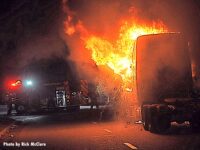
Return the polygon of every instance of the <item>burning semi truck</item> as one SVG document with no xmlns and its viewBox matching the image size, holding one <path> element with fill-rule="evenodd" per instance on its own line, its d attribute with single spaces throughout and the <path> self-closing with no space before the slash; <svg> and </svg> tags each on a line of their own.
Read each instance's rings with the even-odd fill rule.
<svg viewBox="0 0 200 150">
<path fill-rule="evenodd" d="M 171 122 L 183 123 L 188 120 L 193 128 L 196 129 L 200 127 L 200 98 L 198 98 L 198 94 L 194 92 L 195 90 L 193 84 L 194 84 L 192 76 L 191 61 L 189 51 L 188 43 L 180 33 L 163 33 L 159 34 L 146 35 L 138 37 L 136 44 L 136 80 L 137 94 L 138 100 L 141 106 L 141 113 L 143 124 L 144 129 L 153 132 L 162 132 L 170 128 Z"/>
</svg>

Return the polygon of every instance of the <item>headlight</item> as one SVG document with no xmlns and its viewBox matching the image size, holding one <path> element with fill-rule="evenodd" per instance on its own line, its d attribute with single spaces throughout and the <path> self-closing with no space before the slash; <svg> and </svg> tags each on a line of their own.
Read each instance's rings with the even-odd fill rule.
<svg viewBox="0 0 200 150">
<path fill-rule="evenodd" d="M 29 87 L 33 85 L 33 84 L 32 80 L 27 80 L 25 83 L 25 85 Z"/>
</svg>

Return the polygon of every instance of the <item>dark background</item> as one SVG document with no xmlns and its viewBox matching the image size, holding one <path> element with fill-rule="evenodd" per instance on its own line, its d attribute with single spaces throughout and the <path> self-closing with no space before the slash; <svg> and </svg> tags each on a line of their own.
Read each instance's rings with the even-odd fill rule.
<svg viewBox="0 0 200 150">
<path fill-rule="evenodd" d="M 32 75 L 30 76 L 36 76 L 37 80 L 44 82 L 58 82 L 66 80 L 71 80 L 72 89 L 76 91 L 76 82 L 78 81 L 78 77 L 75 72 L 76 71 L 75 64 L 71 61 L 67 60 L 67 56 L 69 55 L 69 51 L 67 46 L 59 34 L 60 31 L 63 27 L 63 17 L 64 17 L 60 0 L 52 0 L 48 1 L 42 0 L 1 0 L 0 3 L 0 85 L 1 95 L 5 86 L 4 79 L 14 75 L 16 77 Z"/>
</svg>

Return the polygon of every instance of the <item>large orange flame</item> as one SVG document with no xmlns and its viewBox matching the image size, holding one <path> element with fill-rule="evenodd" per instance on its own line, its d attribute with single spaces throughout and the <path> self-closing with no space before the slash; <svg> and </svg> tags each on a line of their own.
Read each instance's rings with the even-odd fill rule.
<svg viewBox="0 0 200 150">
<path fill-rule="evenodd" d="M 131 83 L 135 77 L 135 53 L 134 49 L 136 40 L 138 36 L 150 34 L 154 34 L 167 32 L 167 30 L 163 24 L 161 23 L 153 23 L 153 25 L 142 25 L 135 23 L 129 23 L 125 22 L 121 27 L 119 33 L 118 39 L 114 43 L 100 37 L 92 35 L 87 38 L 85 46 L 87 49 L 92 51 L 92 59 L 95 61 L 97 65 L 106 65 L 110 67 L 114 72 L 115 73 L 121 76 L 124 83 L 124 84 Z"/>
<path fill-rule="evenodd" d="M 134 50 L 137 37 L 141 36 L 142 35 L 162 33 L 167 32 L 167 28 L 164 26 L 162 22 L 154 22 L 150 24 L 139 23 L 136 21 L 137 22 L 127 21 L 123 22 L 120 28 L 119 29 L 118 37 L 116 41 L 115 42 L 107 40 L 106 38 L 103 38 L 90 33 L 83 25 L 81 21 L 78 21 L 75 25 L 72 21 L 73 16 L 68 16 L 65 22 L 65 33 L 69 36 L 73 35 L 76 31 L 80 33 L 80 38 L 85 44 L 85 48 L 91 51 L 92 56 L 91 56 L 94 61 L 97 65 L 103 65 L 107 66 L 112 69 L 115 74 L 120 75 L 123 81 L 123 84 L 129 84 L 133 82 L 135 78 L 135 68 L 136 64 L 135 59 L 135 50 Z"/>
<path fill-rule="evenodd" d="M 65 21 L 65 31 L 66 35 L 70 36 L 74 35 L 76 40 L 77 34 L 84 44 L 86 49 L 92 52 L 91 53 L 92 60 L 98 65 L 103 65 L 112 69 L 114 73 L 120 76 L 124 85 L 129 84 L 134 82 L 135 76 L 135 68 L 136 64 L 135 59 L 135 50 L 134 50 L 137 37 L 142 35 L 162 33 L 167 32 L 167 28 L 163 24 L 162 22 L 142 23 L 134 16 L 129 18 L 127 17 L 123 20 L 119 20 L 119 24 L 121 21 L 121 28 L 117 25 L 113 25 L 113 26 L 110 30 L 114 29 L 115 33 L 119 28 L 118 36 L 117 34 L 118 39 L 110 37 L 110 36 L 106 38 L 104 33 L 102 33 L 103 37 L 90 32 L 87 27 L 85 27 L 81 20 L 77 20 L 76 13 L 68 7 L 68 0 L 63 0 L 63 9 L 68 15 Z M 79 41 L 75 41 L 75 46 Z M 70 40 L 69 44 L 72 42 Z"/>
</svg>

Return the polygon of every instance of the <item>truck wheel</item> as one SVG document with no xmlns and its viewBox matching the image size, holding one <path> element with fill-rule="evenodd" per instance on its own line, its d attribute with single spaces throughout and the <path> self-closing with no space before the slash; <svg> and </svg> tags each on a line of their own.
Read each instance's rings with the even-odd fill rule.
<svg viewBox="0 0 200 150">
<path fill-rule="evenodd" d="M 200 129 L 199 130 L 200 126 L 200 123 L 194 122 L 190 122 L 190 127 L 191 125 L 192 130 L 197 131 L 199 131 Z"/>
<path fill-rule="evenodd" d="M 200 129 L 200 120 L 199 115 L 200 113 L 196 113 L 198 114 L 195 114 L 190 122 L 190 124 L 191 128 L 195 131 L 199 131 Z"/>
<path fill-rule="evenodd" d="M 158 120 L 157 115 L 156 108 L 152 107 L 150 108 L 149 109 L 149 131 L 153 133 L 157 133 L 157 126 Z"/>
<path fill-rule="evenodd" d="M 149 128 L 150 128 L 149 130 L 153 133 L 162 133 L 166 131 L 166 130 L 170 128 L 171 122 L 170 123 L 170 118 L 167 114 L 163 114 L 159 112 L 158 112 L 156 108 L 151 108 L 150 115 L 151 116 L 150 119 L 150 123 Z"/>
<path fill-rule="evenodd" d="M 171 125 L 170 118 L 168 115 L 164 114 L 158 114 L 157 119 L 157 131 L 158 133 L 162 133 L 166 131 L 166 130 L 170 128 Z"/>
<path fill-rule="evenodd" d="M 143 125 L 144 130 L 148 131 L 149 129 L 149 120 L 148 111 L 148 107 L 142 106 L 142 110 L 140 111 L 142 111 L 142 115 Z"/>
<path fill-rule="evenodd" d="M 24 105 L 20 104 L 21 105 L 16 106 L 16 110 L 17 114 L 22 114 L 26 112 L 26 107 Z"/>
</svg>

